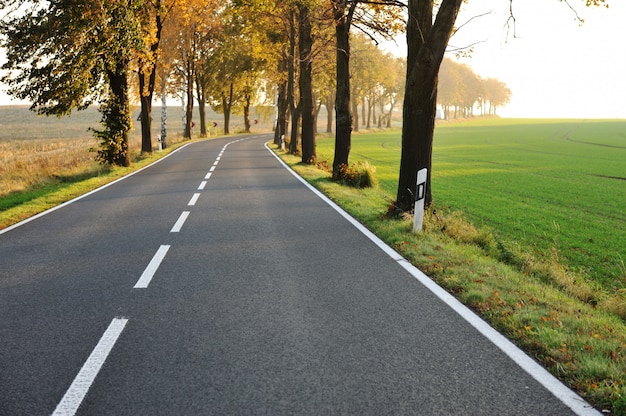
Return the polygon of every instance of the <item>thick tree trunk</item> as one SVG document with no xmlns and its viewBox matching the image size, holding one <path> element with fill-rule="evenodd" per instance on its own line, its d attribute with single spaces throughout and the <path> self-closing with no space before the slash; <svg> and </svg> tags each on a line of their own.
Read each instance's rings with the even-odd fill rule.
<svg viewBox="0 0 626 416">
<path fill-rule="evenodd" d="M 403 113 L 402 146 L 399 181 L 395 205 L 397 210 L 409 212 L 413 210 L 416 191 L 417 172 L 424 168 L 429 169 L 426 184 L 425 207 L 432 203 L 431 179 L 432 163 L 432 148 L 436 111 L 437 77 L 442 59 L 461 4 L 463 0 L 443 0 L 433 25 L 433 1 L 409 0 L 407 32 L 408 55 L 407 60 L 407 75 Z"/>
<path fill-rule="evenodd" d="M 299 85 L 301 99 L 302 135 L 302 162 L 310 164 L 315 163 L 316 157 L 316 148 L 315 144 L 313 96 L 312 85 L 312 53 L 313 39 L 311 35 L 311 24 L 308 7 L 300 4 L 299 29 L 299 50 L 300 62 Z"/>
<path fill-rule="evenodd" d="M 113 101 L 110 105 L 110 110 L 108 124 L 110 129 L 109 133 L 119 141 L 119 149 L 114 156 L 112 162 L 117 165 L 126 167 L 131 165 L 129 147 L 129 133 L 132 123 L 130 111 L 130 101 L 128 91 L 128 62 L 121 62 L 116 65 L 115 72 L 109 71 L 109 82 L 110 92 L 113 97 Z"/>
<path fill-rule="evenodd" d="M 351 2 L 348 10 L 346 0 L 334 0 L 334 18 L 336 27 L 337 63 L 337 82 L 335 108 L 336 114 L 336 128 L 335 149 L 333 165 L 333 177 L 338 179 L 342 165 L 347 165 L 351 146 L 352 119 L 350 97 L 351 92 L 350 85 L 350 76 L 349 65 L 350 55 L 349 32 L 353 13 L 357 3 Z"/>
</svg>

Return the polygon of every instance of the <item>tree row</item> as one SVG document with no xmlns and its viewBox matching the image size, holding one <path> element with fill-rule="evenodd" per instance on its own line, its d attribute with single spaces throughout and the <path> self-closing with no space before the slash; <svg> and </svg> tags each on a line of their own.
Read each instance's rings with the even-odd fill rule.
<svg viewBox="0 0 626 416">
<path fill-rule="evenodd" d="M 413 210 L 418 184 L 427 206 L 433 201 L 430 184 L 434 124 L 437 110 L 438 78 L 442 77 L 441 104 L 465 111 L 478 101 L 492 113 L 511 96 L 504 87 L 491 91 L 486 79 L 479 94 L 472 81 L 449 93 L 444 89 L 457 84 L 467 71 L 460 69 L 439 73 L 449 40 L 456 30 L 455 24 L 464 0 L 287 0 L 52 0 L 40 3 L 27 0 L 0 0 L 0 43 L 7 55 L 2 81 L 10 87 L 9 94 L 32 102 L 32 109 L 42 114 L 61 116 L 99 102 L 103 126 L 93 132 L 101 142 L 98 157 L 102 162 L 129 165 L 128 134 L 131 125 L 130 104 L 134 84 L 141 103 L 142 151 L 152 152 L 152 103 L 156 90 L 165 101 L 170 93 L 180 94 L 185 101 L 185 136 L 191 136 L 192 113 L 196 99 L 200 110 L 201 134 L 205 134 L 204 108 L 207 104 L 223 114 L 226 133 L 232 108 L 240 108 L 247 120 L 251 104 L 262 99 L 273 101 L 276 111 L 275 141 L 289 134 L 293 153 L 300 139 L 303 163 L 313 163 L 315 159 L 315 120 L 321 106 L 334 107 L 335 139 L 333 178 L 340 179 L 349 159 L 352 131 L 359 126 L 358 105 L 366 109 L 360 120 L 367 125 L 388 123 L 395 103 L 402 101 L 402 146 L 397 195 L 392 212 L 399 213 Z M 400 32 L 405 32 L 408 52 L 405 61 L 377 55 L 372 44 L 354 33 L 361 33 L 369 39 L 390 39 Z M 417 184 L 418 171 L 427 170 L 426 182 Z M 584 0 L 586 5 L 598 5 L 605 0 Z"/>
</svg>

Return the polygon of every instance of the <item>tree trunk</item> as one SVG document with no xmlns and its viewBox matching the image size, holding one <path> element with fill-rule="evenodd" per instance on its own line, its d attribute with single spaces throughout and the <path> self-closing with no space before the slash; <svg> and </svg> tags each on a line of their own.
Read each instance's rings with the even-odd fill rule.
<svg viewBox="0 0 626 416">
<path fill-rule="evenodd" d="M 222 103 L 224 114 L 224 134 L 230 134 L 229 127 L 233 98 L 234 90 L 234 86 L 231 81 L 229 88 L 229 94 L 227 97 L 225 93 L 222 93 Z"/>
<path fill-rule="evenodd" d="M 129 133 L 132 123 L 130 111 L 130 103 L 128 91 L 128 62 L 118 62 L 116 66 L 115 72 L 109 71 L 109 82 L 110 92 L 113 97 L 111 105 L 108 123 L 110 134 L 118 140 L 120 148 L 116 153 L 112 161 L 115 165 L 127 167 L 131 165 L 129 147 Z"/>
<path fill-rule="evenodd" d="M 328 133 L 332 133 L 333 121 L 333 113 L 334 107 L 333 103 L 334 99 L 331 93 L 329 93 L 326 100 L 325 105 L 325 106 L 327 110 L 327 121 L 326 132 Z"/>
<path fill-rule="evenodd" d="M 351 147 L 352 118 L 350 100 L 350 76 L 349 65 L 350 55 L 349 32 L 352 18 L 357 2 L 351 2 L 349 10 L 347 7 L 347 0 L 333 0 L 335 25 L 336 25 L 337 82 L 335 106 L 336 116 L 336 128 L 335 149 L 333 165 L 333 177 L 338 179 L 341 167 L 348 164 L 349 154 Z"/>
<path fill-rule="evenodd" d="M 443 0 L 433 25 L 433 1 L 409 0 L 408 9 L 407 40 L 408 47 L 406 88 L 403 112 L 402 147 L 398 188 L 395 205 L 397 210 L 408 212 L 413 210 L 416 191 L 417 172 L 424 168 L 428 169 L 425 200 L 425 207 L 432 203 L 431 181 L 432 161 L 432 149 L 436 111 L 437 78 L 442 59 L 463 0 Z"/>
<path fill-rule="evenodd" d="M 298 134 L 300 119 L 300 105 L 299 105 L 293 109 L 291 113 L 292 122 L 290 140 L 289 153 L 294 155 L 298 153 Z"/>
<path fill-rule="evenodd" d="M 200 137 L 204 138 L 208 137 L 208 135 L 206 125 L 206 100 L 205 98 L 202 94 L 201 96 L 198 100 L 199 114 L 200 132 Z"/>
<path fill-rule="evenodd" d="M 296 71 L 295 64 L 296 38 L 297 34 L 294 18 L 294 13 L 293 8 L 290 10 L 289 25 L 289 37 L 288 68 L 287 91 L 289 106 L 289 111 L 292 119 L 291 128 L 289 151 L 290 154 L 296 154 L 298 145 L 297 139 L 298 137 L 297 133 L 299 125 L 299 105 L 296 104 L 295 80 L 296 76 L 295 71 Z"/>
<path fill-rule="evenodd" d="M 316 157 L 316 149 L 314 129 L 314 113 L 313 102 L 312 79 L 312 53 L 313 39 L 311 33 L 311 24 L 308 7 L 300 4 L 299 23 L 299 58 L 300 63 L 299 82 L 302 124 L 302 162 L 310 164 L 315 163 Z"/>
<path fill-rule="evenodd" d="M 167 95 L 164 88 L 161 97 L 161 139 L 160 137 L 161 143 L 161 148 L 164 149 L 167 147 Z"/>
<path fill-rule="evenodd" d="M 152 109 L 152 101 L 156 82 L 157 60 L 157 53 L 162 35 L 163 21 L 161 14 L 161 0 L 156 0 L 154 6 L 156 13 L 155 18 L 156 32 L 154 37 L 150 46 L 150 54 L 152 62 L 147 63 L 140 60 L 139 65 L 139 74 L 141 109 L 142 148 L 143 153 L 152 153 L 152 144 L 151 127 L 152 117 L 151 113 Z"/>
<path fill-rule="evenodd" d="M 287 96 L 287 82 L 281 82 L 278 89 L 278 103 L 277 105 L 278 109 L 276 130 L 275 135 L 274 142 L 277 146 L 281 144 L 281 137 L 286 135 L 288 124 L 287 115 L 289 106 L 289 102 Z"/>
<path fill-rule="evenodd" d="M 152 147 L 151 124 L 152 118 L 151 114 L 152 108 L 152 99 L 153 95 L 150 91 L 150 84 L 152 84 L 152 92 L 154 88 L 154 79 L 155 71 L 153 67 L 148 76 L 148 81 L 146 75 L 141 63 L 138 73 L 139 73 L 139 81 L 140 95 L 141 111 L 140 115 L 142 138 L 142 145 L 141 149 L 142 153 L 152 153 Z M 148 85 L 145 84 L 147 80 Z"/>
<path fill-rule="evenodd" d="M 245 101 L 243 109 L 244 117 L 244 126 L 246 134 L 251 132 L 250 111 L 250 105 L 251 99 L 249 94 L 248 93 L 245 97 Z"/>
<path fill-rule="evenodd" d="M 195 62 L 193 56 L 189 56 L 187 63 L 187 74 L 186 95 L 185 118 L 185 124 L 184 137 L 191 140 L 192 134 L 192 124 L 194 101 L 194 94 Z"/>
</svg>

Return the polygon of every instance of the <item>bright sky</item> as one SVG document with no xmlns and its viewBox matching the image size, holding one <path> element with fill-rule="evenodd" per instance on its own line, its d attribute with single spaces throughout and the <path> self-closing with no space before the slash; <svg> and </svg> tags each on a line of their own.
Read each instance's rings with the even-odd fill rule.
<svg viewBox="0 0 626 416">
<path fill-rule="evenodd" d="M 626 118 L 626 0 L 609 0 L 610 8 L 584 7 L 584 0 L 568 0 L 586 23 L 579 25 L 575 14 L 565 2 L 557 0 L 513 0 L 513 10 L 516 21 L 514 38 L 512 26 L 507 34 L 506 24 L 509 14 L 509 0 L 470 0 L 457 20 L 457 26 L 461 26 L 474 16 L 489 14 L 474 19 L 462 28 L 449 43 L 455 47 L 466 46 L 478 42 L 470 59 L 463 59 L 483 78 L 493 77 L 505 82 L 512 92 L 512 103 L 498 111 L 502 117 L 590 118 Z M 0 85 L 0 105 L 11 103 Z M 404 39 L 398 42 L 404 46 Z"/>
<path fill-rule="evenodd" d="M 626 2 L 622 0 L 609 0 L 610 8 L 584 7 L 584 0 L 568 0 L 585 22 L 580 26 L 575 14 L 566 3 L 558 0 L 513 0 L 513 10 L 516 21 L 514 37 L 512 22 L 508 31 L 506 26 L 510 4 L 509 0 L 468 0 L 457 21 L 457 27 L 463 26 L 450 42 L 450 46 L 459 47 L 469 46 L 477 42 L 470 58 L 462 59 L 482 78 L 496 78 L 506 83 L 512 92 L 512 99 L 509 105 L 499 110 L 499 116 L 506 117 L 582 118 L 626 118 Z"/>
</svg>

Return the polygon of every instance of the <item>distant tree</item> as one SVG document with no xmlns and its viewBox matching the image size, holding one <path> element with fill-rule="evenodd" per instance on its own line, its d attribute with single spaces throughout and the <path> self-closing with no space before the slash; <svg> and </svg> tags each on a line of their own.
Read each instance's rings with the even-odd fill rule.
<svg viewBox="0 0 626 416">
<path fill-rule="evenodd" d="M 505 83 L 493 78 L 489 78 L 483 81 L 483 85 L 485 96 L 485 101 L 489 103 L 488 115 L 497 115 L 497 109 L 501 106 L 508 104 L 512 95 L 511 90 L 507 87 Z"/>
</svg>

